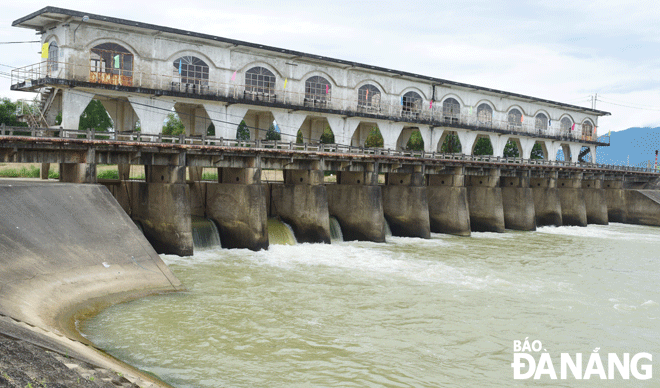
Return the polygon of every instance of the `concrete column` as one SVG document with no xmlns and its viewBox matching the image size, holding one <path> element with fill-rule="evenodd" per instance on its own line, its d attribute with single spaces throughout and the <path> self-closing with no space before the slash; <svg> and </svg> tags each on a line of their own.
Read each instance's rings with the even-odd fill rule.
<svg viewBox="0 0 660 388">
<path fill-rule="evenodd" d="M 593 179 L 586 179 L 582 181 L 582 187 L 584 194 L 587 219 L 588 224 L 608 225 L 608 216 L 607 199 L 605 191 L 603 188 L 603 182 L 602 177 L 596 177 Z"/>
<path fill-rule="evenodd" d="M 441 152 L 442 142 L 444 139 L 443 140 L 443 136 L 445 129 L 436 127 L 435 128 L 431 128 L 431 138 L 430 143 L 432 147 L 430 149 L 426 149 L 426 146 L 425 149 L 426 151 L 433 152 Z M 426 144 L 426 139 L 425 141 L 425 146 Z"/>
<path fill-rule="evenodd" d="M 80 117 L 93 98 L 94 94 L 72 89 L 64 89 L 62 99 L 62 120 L 61 127 L 64 129 L 79 130 Z"/>
<path fill-rule="evenodd" d="M 49 177 L 50 163 L 41 163 L 40 176 L 40 178 L 45 180 L 49 179 Z"/>
<path fill-rule="evenodd" d="M 189 187 L 185 183 L 185 167 L 167 165 L 169 166 L 145 166 L 145 182 L 121 182 L 127 187 L 130 194 L 128 199 L 132 218 L 141 224 L 145 236 L 158 253 L 184 256 L 193 255 L 193 246 Z"/>
<path fill-rule="evenodd" d="M 207 216 L 218 224 L 223 248 L 246 248 L 254 251 L 268 248 L 267 210 L 267 195 L 266 188 L 260 182 L 261 171 L 259 168 L 218 168 L 219 183 L 207 184 L 206 193 Z"/>
<path fill-rule="evenodd" d="M 301 243 L 331 243 L 331 237 L 329 224 L 328 197 L 324 182 L 324 172 L 319 170 L 284 170 L 284 184 L 270 184 L 270 215 L 281 219 L 291 226 L 297 241 Z"/>
<path fill-rule="evenodd" d="M 591 158 L 591 163 L 597 163 L 596 152 L 596 148 L 598 148 L 594 145 L 591 145 L 589 146 Z"/>
<path fill-rule="evenodd" d="M 548 160 L 551 161 L 556 161 L 557 157 L 557 153 L 560 146 L 561 145 L 557 142 L 546 140 L 545 143 L 548 154 Z"/>
<path fill-rule="evenodd" d="M 203 104 L 204 109 L 215 127 L 216 137 L 221 137 L 225 139 L 236 139 L 237 129 L 248 110 L 248 106 L 236 105 L 229 105 Z"/>
<path fill-rule="evenodd" d="M 625 200 L 626 196 L 623 187 L 623 182 L 620 180 L 605 180 L 603 183 L 607 205 L 608 215 L 608 219 L 610 222 L 627 223 L 627 209 Z"/>
<path fill-rule="evenodd" d="M 468 205 L 467 189 L 464 186 L 464 168 L 456 168 L 453 173 L 447 174 L 429 175 L 427 191 L 429 212 L 430 228 L 431 232 L 449 234 L 461 236 L 470 236 L 470 215 Z"/>
<path fill-rule="evenodd" d="M 574 143 L 571 143 L 567 146 L 569 146 L 571 157 L 571 162 L 576 163 L 577 163 L 579 159 L 579 154 L 582 146 L 583 145 Z"/>
<path fill-rule="evenodd" d="M 498 157 L 503 157 L 503 152 L 505 147 L 508 140 L 508 136 L 504 135 L 492 134 L 488 134 L 493 150 L 493 156 Z"/>
<path fill-rule="evenodd" d="M 433 152 L 435 149 L 433 142 L 433 131 L 431 127 L 426 125 L 419 125 L 418 128 L 424 142 L 424 151 L 427 152 Z"/>
<path fill-rule="evenodd" d="M 265 111 L 250 111 L 244 118 L 246 124 L 249 128 L 250 134 L 250 138 L 254 140 L 264 139 L 267 132 L 274 119 L 272 113 Z"/>
<path fill-rule="evenodd" d="M 474 132 L 470 131 L 457 130 L 456 132 L 458 137 L 461 144 L 462 153 L 467 155 L 471 155 L 478 134 Z"/>
<path fill-rule="evenodd" d="M 519 138 L 519 144 L 521 148 L 521 157 L 524 159 L 530 159 L 532 150 L 535 143 L 535 139 L 531 138 L 528 138 L 523 137 Z"/>
<path fill-rule="evenodd" d="M 382 192 L 380 186 L 371 184 L 373 180 L 371 174 L 367 172 L 337 172 L 337 184 L 326 185 L 328 196 L 328 202 L 329 214 L 337 218 L 342 229 L 342 233 L 345 241 L 359 240 L 364 241 L 385 242 L 385 221 L 382 203 Z"/>
<path fill-rule="evenodd" d="M 154 98 L 149 98 L 133 96 L 129 96 L 128 98 L 134 110 L 140 121 L 141 129 L 141 134 L 156 135 L 161 134 L 165 119 L 166 119 L 168 114 L 172 112 L 174 105 L 174 101 L 167 101 Z"/>
<path fill-rule="evenodd" d="M 396 122 L 383 122 L 379 121 L 378 126 L 384 141 L 384 145 L 383 148 L 392 150 L 396 149 L 397 139 L 398 139 L 405 124 Z"/>
<path fill-rule="evenodd" d="M 530 187 L 530 178 L 529 171 L 525 170 L 521 170 L 517 177 L 501 177 L 502 196 L 505 226 L 507 229 L 527 231 L 532 231 L 536 230 L 536 217 L 533 191 Z"/>
<path fill-rule="evenodd" d="M 273 113 L 274 119 L 277 123 L 280 129 L 282 141 L 295 142 L 298 130 L 300 129 L 307 116 L 306 114 L 293 112 L 275 110 L 271 112 Z"/>
<path fill-rule="evenodd" d="M 537 226 L 544 226 L 548 225 L 555 226 L 563 226 L 562 215 L 562 211 L 557 184 L 557 175 L 555 171 L 554 173 L 548 173 L 548 177 L 538 178 L 531 178 L 530 183 L 533 193 L 534 200 L 535 218 Z"/>
<path fill-rule="evenodd" d="M 86 155 L 86 159 L 87 163 L 59 163 L 60 177 L 60 182 L 77 183 L 97 183 L 97 175 L 95 159 L 95 149 L 90 148 Z"/>
<path fill-rule="evenodd" d="M 426 185 L 424 174 L 418 173 L 409 174 L 395 173 L 388 173 L 386 176 L 386 184 L 381 187 L 383 198 L 382 203 L 384 216 L 388 223 L 393 236 L 409 237 L 430 238 L 430 225 Z"/>
<path fill-rule="evenodd" d="M 369 123 L 365 123 L 363 122 L 358 124 L 355 129 L 352 133 L 350 139 L 350 145 L 356 147 L 364 147 L 365 143 L 370 131 L 377 124 Z"/>
<path fill-rule="evenodd" d="M 499 170 L 493 168 L 487 176 L 468 176 L 466 184 L 467 188 L 471 230 L 479 232 L 505 232 L 505 227 L 504 212 L 503 207 L 502 192 L 499 186 L 500 181 Z"/>
<path fill-rule="evenodd" d="M 582 188 L 581 177 L 577 177 L 573 178 L 568 178 L 558 179 L 557 184 L 562 211 L 562 219 L 563 225 L 574 226 L 587 226 L 587 220 L 586 207 L 584 195 Z"/>
<path fill-rule="evenodd" d="M 335 141 L 337 144 L 350 145 L 353 135 L 360 124 L 360 118 L 348 118 L 344 119 L 340 117 L 328 116 L 328 121 L 331 129 L 335 137 Z M 364 140 L 362 144 L 364 144 Z M 366 141 L 366 135 L 365 138 Z"/>
</svg>

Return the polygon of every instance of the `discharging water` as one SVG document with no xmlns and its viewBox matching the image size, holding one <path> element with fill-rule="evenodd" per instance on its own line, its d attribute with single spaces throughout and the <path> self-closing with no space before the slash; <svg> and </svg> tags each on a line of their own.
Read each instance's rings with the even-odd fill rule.
<svg viewBox="0 0 660 388">
<path fill-rule="evenodd" d="M 195 252 L 202 249 L 215 248 L 221 247 L 218 229 L 213 221 L 202 217 L 193 216 L 191 221 L 192 225 L 193 244 Z"/>
<path fill-rule="evenodd" d="M 347 242 L 328 244 L 272 245 L 268 251 L 205 249 L 192 257 L 162 257 L 189 291 L 150 297 L 110 308 L 81 325 L 84 333 L 97 345 L 130 364 L 152 372 L 176 387 L 481 387 L 539 386 L 585 387 L 656 386 L 660 372 L 660 228 L 613 224 L 606 226 L 543 228 L 536 232 L 475 233 L 469 239 L 435 234 L 431 240 L 389 237 L 386 244 Z M 559 353 L 584 354 L 584 368 L 592 351 L 599 347 L 607 369 L 606 353 L 653 353 L 653 380 L 625 380 L 601 381 L 597 375 L 585 380 L 513 380 L 513 340 L 540 340 L 553 358 L 559 376 Z"/>
</svg>

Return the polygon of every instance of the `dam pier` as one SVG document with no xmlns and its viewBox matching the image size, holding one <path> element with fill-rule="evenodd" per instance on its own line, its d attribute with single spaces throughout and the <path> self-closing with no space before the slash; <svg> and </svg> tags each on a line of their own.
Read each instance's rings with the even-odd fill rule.
<svg viewBox="0 0 660 388">
<path fill-rule="evenodd" d="M 565 162 L 375 149 L 327 144 L 304 145 L 267 140 L 245 141 L 162 135 L 157 139 L 139 134 L 124 140 L 96 139 L 102 135 L 84 131 L 67 131 L 67 137 L 43 137 L 35 130 L 28 136 L 15 136 L 19 128 L 4 129 L 0 141 L 0 162 L 19 162 L 60 163 L 61 182 L 104 184 L 128 215 L 141 227 L 145 236 L 159 253 L 192 255 L 193 247 L 191 216 L 204 217 L 217 224 L 223 247 L 257 250 L 269 247 L 267 219 L 275 216 L 290 225 L 298 242 L 330 243 L 330 216 L 338 220 L 345 240 L 385 242 L 386 222 L 394 236 L 429 238 L 431 232 L 468 236 L 473 231 L 503 232 L 507 229 L 529 231 L 544 225 L 569 225 L 606 224 L 611 221 L 660 226 L 660 202 L 654 186 L 659 174 L 646 169 Z M 119 179 L 98 181 L 95 173 L 97 164 L 115 164 L 119 166 Z M 145 180 L 130 180 L 127 172 L 131 165 L 144 166 Z M 282 180 L 275 182 L 262 179 L 263 171 L 281 172 Z M 217 181 L 202 180 L 202 170 L 211 168 L 217 171 Z M 336 177 L 334 182 L 325 181 L 326 174 Z M 85 138 L 71 137 L 73 133 Z"/>
</svg>

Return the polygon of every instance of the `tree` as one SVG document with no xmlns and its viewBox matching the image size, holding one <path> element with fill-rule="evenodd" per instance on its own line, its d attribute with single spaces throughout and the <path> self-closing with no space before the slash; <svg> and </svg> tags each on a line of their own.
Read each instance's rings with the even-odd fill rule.
<svg viewBox="0 0 660 388">
<path fill-rule="evenodd" d="M 417 131 L 413 131 L 407 143 L 406 148 L 406 149 L 416 151 L 420 151 L 424 150 L 424 143 L 423 139 L 419 130 L 415 130 Z"/>
<path fill-rule="evenodd" d="M 540 144 L 536 143 L 533 147 L 532 150 L 530 159 L 544 159 L 544 155 L 543 150 Z"/>
<path fill-rule="evenodd" d="M 275 124 L 271 123 L 267 132 L 266 131 L 265 140 L 281 140 L 281 134 L 277 128 L 276 130 Z"/>
<path fill-rule="evenodd" d="M 210 124 L 207 129 L 207 136 L 215 137 L 215 127 L 213 123 L 210 123 Z"/>
<path fill-rule="evenodd" d="M 516 157 L 516 158 L 520 156 L 519 151 L 515 142 L 509 140 L 506 144 L 504 149 L 503 156 L 508 158 L 511 157 Z"/>
<path fill-rule="evenodd" d="M 493 153 L 493 146 L 490 141 L 490 139 L 486 137 L 482 137 L 482 138 L 477 139 L 477 141 L 474 145 L 474 150 L 473 155 L 492 155 Z"/>
<path fill-rule="evenodd" d="M 78 129 L 81 130 L 93 129 L 97 131 L 108 131 L 108 129 L 113 127 L 112 121 L 105 108 L 99 100 L 92 100 L 81 115 Z"/>
<path fill-rule="evenodd" d="M 26 127 L 27 123 L 19 122 L 16 114 L 18 105 L 14 102 L 13 102 L 8 98 L 2 98 L 0 101 L 0 124 L 4 124 L 8 126 Z"/>
<path fill-rule="evenodd" d="M 441 153 L 462 153 L 461 145 L 460 141 L 458 137 L 455 133 L 449 133 L 446 137 L 441 147 Z"/>
<path fill-rule="evenodd" d="M 374 126 L 369 133 L 365 141 L 365 147 L 372 148 L 383 148 L 384 144 L 384 140 L 377 126 Z"/>
<path fill-rule="evenodd" d="M 250 140 L 250 132 L 248 127 L 244 120 L 243 119 L 239 125 L 238 124 L 236 135 L 236 139 L 239 140 Z"/>
<path fill-rule="evenodd" d="M 163 135 L 178 136 L 185 133 L 185 126 L 181 121 L 179 117 L 175 112 L 170 112 L 167 117 L 167 121 L 163 127 L 162 132 Z"/>
<path fill-rule="evenodd" d="M 333 133 L 330 127 L 326 126 L 323 133 L 320 138 L 320 143 L 327 144 L 334 144 L 335 142 L 335 138 Z"/>
</svg>

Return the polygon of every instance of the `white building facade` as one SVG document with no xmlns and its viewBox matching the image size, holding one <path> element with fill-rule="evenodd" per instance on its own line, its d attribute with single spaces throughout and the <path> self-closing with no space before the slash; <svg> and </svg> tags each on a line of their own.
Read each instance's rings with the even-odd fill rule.
<svg viewBox="0 0 660 388">
<path fill-rule="evenodd" d="M 168 114 L 175 109 L 190 135 L 201 135 L 212 122 L 218 137 L 235 138 L 237 125 L 244 119 L 250 129 L 251 139 L 263 138 L 274 119 L 277 123 L 284 141 L 294 141 L 300 129 L 306 143 L 318 141 L 327 125 L 331 128 L 337 143 L 362 146 L 372 128 L 377 125 L 384 140 L 384 148 L 403 149 L 414 131 L 420 130 L 426 152 L 439 151 L 448 134 L 457 134 L 463 154 L 472 154 L 477 138 L 488 137 L 495 156 L 502 156 L 507 142 L 512 141 L 523 158 L 528 159 L 535 144 L 540 145 L 547 160 L 556 160 L 559 149 L 575 163 L 582 148 L 587 146 L 593 163 L 598 145 L 596 134 L 599 117 L 610 113 L 567 104 L 435 78 L 165 27 L 52 7 L 47 7 L 14 22 L 14 26 L 34 29 L 40 32 L 44 50 L 42 62 L 13 71 L 12 90 L 42 91 L 44 116 L 51 127 L 58 112 L 62 112 L 62 127 L 77 129 L 81 113 L 92 99 L 100 100 L 112 118 L 116 131 L 131 131 L 139 120 L 142 133 L 158 135 Z"/>
</svg>

